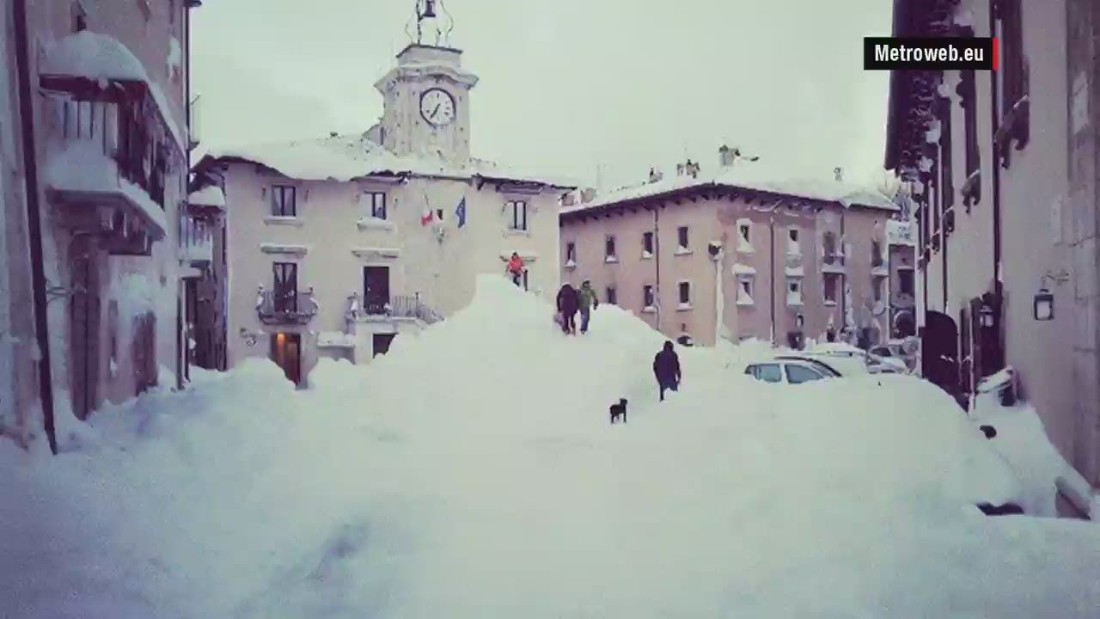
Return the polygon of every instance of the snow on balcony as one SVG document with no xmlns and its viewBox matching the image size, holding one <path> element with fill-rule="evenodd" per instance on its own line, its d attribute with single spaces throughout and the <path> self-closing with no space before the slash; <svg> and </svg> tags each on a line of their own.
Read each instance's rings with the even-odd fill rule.
<svg viewBox="0 0 1100 619">
<path fill-rule="evenodd" d="M 113 81 L 141 82 L 145 85 L 159 110 L 163 121 L 182 152 L 187 152 L 187 143 L 180 128 L 174 119 L 168 100 L 149 76 L 141 61 L 121 42 L 108 35 L 85 30 L 64 37 L 48 45 L 39 68 L 39 75 L 45 78 L 56 77 L 83 78 L 92 82 L 103 83 Z"/>
<path fill-rule="evenodd" d="M 215 185 L 209 185 L 190 194 L 188 198 L 188 204 L 195 207 L 223 210 L 226 208 L 226 200 L 225 195 L 221 188 Z"/>
<path fill-rule="evenodd" d="M 155 239 L 163 238 L 167 227 L 165 212 L 149 195 L 146 191 L 121 176 L 117 162 L 106 153 L 99 142 L 91 140 L 76 140 L 66 144 L 61 151 L 50 156 L 43 176 L 48 190 L 59 194 L 67 203 L 95 208 L 105 201 L 117 201 L 126 205 L 150 227 L 150 236 Z"/>
</svg>

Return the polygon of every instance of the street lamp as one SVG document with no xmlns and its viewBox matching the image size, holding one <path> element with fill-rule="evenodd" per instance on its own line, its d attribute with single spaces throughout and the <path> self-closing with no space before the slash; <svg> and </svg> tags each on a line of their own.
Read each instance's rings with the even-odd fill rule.
<svg viewBox="0 0 1100 619">
<path fill-rule="evenodd" d="M 1054 296 L 1047 288 L 1043 287 L 1036 294 L 1033 301 L 1033 309 L 1034 319 L 1038 321 L 1049 321 L 1053 319 L 1054 315 Z"/>
</svg>

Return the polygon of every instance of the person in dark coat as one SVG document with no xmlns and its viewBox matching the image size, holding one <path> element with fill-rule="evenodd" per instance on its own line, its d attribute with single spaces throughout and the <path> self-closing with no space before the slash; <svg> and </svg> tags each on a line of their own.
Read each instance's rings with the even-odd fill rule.
<svg viewBox="0 0 1100 619">
<path fill-rule="evenodd" d="M 557 308 L 560 315 L 563 332 L 567 334 L 576 335 L 576 315 L 579 310 L 579 300 L 577 290 L 567 283 L 561 287 L 557 296 Z"/>
<path fill-rule="evenodd" d="M 659 386 L 660 400 L 664 402 L 666 390 L 677 391 L 682 378 L 681 368 L 678 356 L 671 341 L 666 341 L 662 350 L 656 354 L 653 364 L 654 374 Z"/>
</svg>

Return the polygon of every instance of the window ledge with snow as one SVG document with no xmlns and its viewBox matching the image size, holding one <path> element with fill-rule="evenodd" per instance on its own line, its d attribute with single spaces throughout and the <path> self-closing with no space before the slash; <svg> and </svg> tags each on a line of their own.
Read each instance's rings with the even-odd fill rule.
<svg viewBox="0 0 1100 619">
<path fill-rule="evenodd" d="M 785 273 L 788 277 L 804 277 L 804 271 L 803 267 L 799 266 L 800 267 L 790 267 L 786 268 Z"/>
<path fill-rule="evenodd" d="M 270 254 L 289 255 L 304 256 L 310 251 L 310 246 L 273 243 L 261 243 L 260 248 L 263 253 Z"/>
<path fill-rule="evenodd" d="M 793 307 L 803 306 L 803 301 L 801 297 L 787 297 L 787 305 Z"/>
<path fill-rule="evenodd" d="M 617 263 L 619 262 L 616 256 L 609 256 L 605 258 L 605 263 L 611 264 L 612 263 Z"/>
<path fill-rule="evenodd" d="M 505 231 L 504 235 L 507 237 L 528 237 L 532 235 L 529 230 L 510 228 Z"/>
<path fill-rule="evenodd" d="M 400 257 L 400 250 L 395 248 L 369 247 L 351 248 L 351 253 L 362 259 L 396 259 Z"/>
<path fill-rule="evenodd" d="M 693 254 L 693 251 L 687 248 L 683 247 L 678 247 L 674 254 L 674 255 L 679 256 L 685 256 Z"/>
<path fill-rule="evenodd" d="M 742 295 L 737 298 L 736 303 L 737 306 L 744 307 L 754 306 L 754 301 L 751 297 L 746 295 Z"/>
<path fill-rule="evenodd" d="M 737 246 L 737 251 L 740 253 L 750 254 L 755 253 L 755 251 L 752 245 L 746 243 L 742 243 Z"/>
<path fill-rule="evenodd" d="M 567 260 L 563 266 L 567 269 L 574 269 L 577 267 L 577 263 L 573 260 Z"/>
<path fill-rule="evenodd" d="M 681 303 L 677 305 L 677 311 L 689 311 L 693 309 L 693 308 L 692 304 L 688 303 Z"/>
<path fill-rule="evenodd" d="M 305 224 L 303 220 L 295 216 L 266 216 L 264 219 L 264 223 L 268 225 L 277 225 L 299 227 L 301 227 Z"/>
<path fill-rule="evenodd" d="M 651 305 L 650 306 L 646 306 L 642 308 L 642 312 L 647 314 L 651 314 L 656 313 L 656 307 Z"/>
<path fill-rule="evenodd" d="M 828 307 L 835 307 L 838 305 L 837 301 L 833 300 L 826 299 L 823 304 Z"/>
<path fill-rule="evenodd" d="M 733 273 L 736 275 L 754 275 L 757 271 L 751 266 L 740 263 L 735 263 L 732 268 Z"/>
<path fill-rule="evenodd" d="M 396 225 L 394 222 L 379 218 L 373 217 L 365 217 L 357 220 L 357 226 L 360 231 L 371 230 L 377 230 L 396 231 Z"/>
<path fill-rule="evenodd" d="M 643 251 L 641 255 L 641 259 L 646 260 L 654 258 L 652 252 L 647 251 Z"/>
</svg>

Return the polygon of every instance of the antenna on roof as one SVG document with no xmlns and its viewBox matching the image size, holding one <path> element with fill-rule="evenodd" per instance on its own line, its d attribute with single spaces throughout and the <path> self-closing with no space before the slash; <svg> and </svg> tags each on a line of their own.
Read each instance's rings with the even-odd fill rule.
<svg viewBox="0 0 1100 619">
<path fill-rule="evenodd" d="M 834 171 L 834 177 L 837 182 L 843 182 L 843 171 L 841 167 L 835 167 L 833 173 Z"/>
</svg>

